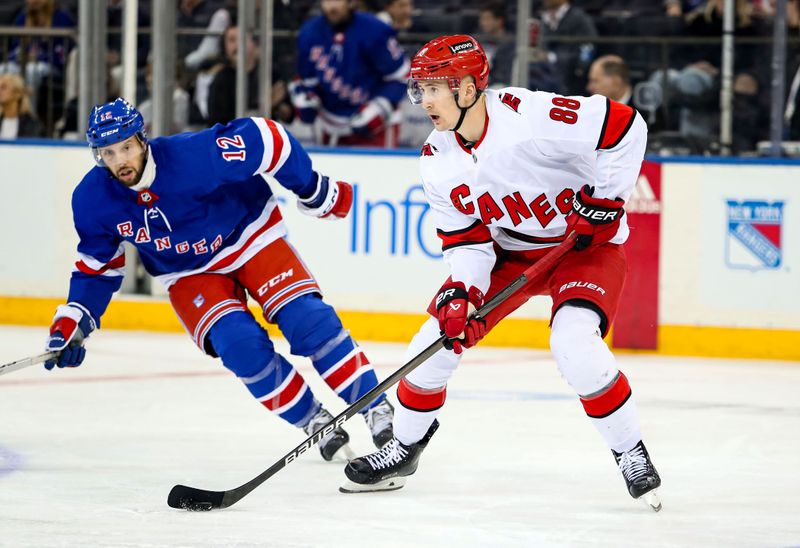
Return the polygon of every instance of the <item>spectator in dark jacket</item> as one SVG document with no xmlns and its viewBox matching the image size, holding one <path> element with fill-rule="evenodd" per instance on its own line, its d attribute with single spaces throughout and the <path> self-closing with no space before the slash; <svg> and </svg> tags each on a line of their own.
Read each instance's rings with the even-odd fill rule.
<svg viewBox="0 0 800 548">
<path fill-rule="evenodd" d="M 555 55 L 563 87 L 562 94 L 581 94 L 585 86 L 586 75 L 593 57 L 594 45 L 590 42 L 579 43 L 559 42 L 552 39 L 563 37 L 592 37 L 597 36 L 596 28 L 591 18 L 580 9 L 572 6 L 568 0 L 544 0 L 544 9 L 542 15 L 541 35 L 540 39 L 543 47 Z"/>
<path fill-rule="evenodd" d="M 225 55 L 225 63 L 222 69 L 217 72 L 210 86 L 208 101 L 208 122 L 212 125 L 216 123 L 226 124 L 236 117 L 235 109 L 236 101 L 236 62 L 238 47 L 237 33 L 239 27 L 231 26 L 225 32 L 222 38 Z M 257 45 L 252 36 L 249 32 L 246 39 L 246 50 L 245 61 L 247 92 L 248 101 L 246 106 L 247 110 L 256 111 L 259 107 L 259 57 Z M 288 97 L 287 87 L 284 80 L 278 79 L 273 74 L 272 97 L 272 113 L 266 113 L 273 119 L 286 123 L 292 122 L 294 114 L 293 109 Z"/>
<path fill-rule="evenodd" d="M 495 87 L 511 85 L 513 65 L 516 51 L 516 46 L 514 38 L 506 29 L 506 11 L 504 3 L 498 0 L 489 0 L 480 5 L 478 22 L 480 40 L 489 59 L 490 71 L 490 80 Z"/>
<path fill-rule="evenodd" d="M 32 113 L 27 89 L 21 76 L 14 74 L 5 74 L 0 77 L 0 140 L 9 140 L 28 137 L 43 137 L 42 127 Z"/>
</svg>

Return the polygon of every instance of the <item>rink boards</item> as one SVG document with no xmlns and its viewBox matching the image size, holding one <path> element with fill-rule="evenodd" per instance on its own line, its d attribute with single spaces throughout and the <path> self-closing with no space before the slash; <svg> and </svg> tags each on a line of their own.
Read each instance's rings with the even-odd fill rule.
<svg viewBox="0 0 800 548">
<path fill-rule="evenodd" d="M 646 165 L 629 206 L 632 237 L 629 253 L 632 271 L 620 311 L 620 333 L 613 336 L 616 346 L 654 350 L 665 354 L 789 359 L 800 360 L 800 189 L 800 162 L 751 160 L 654 159 Z M 278 191 L 291 239 L 318 279 L 328 301 L 339 309 L 346 325 L 358 339 L 407 341 L 424 318 L 421 312 L 448 273 L 419 181 L 416 152 L 348 151 L 342 149 L 311 152 L 319 171 L 355 184 L 354 214 L 340 222 L 325 222 L 299 215 L 288 192 Z M 56 305 L 65 299 L 77 241 L 69 207 L 71 191 L 93 162 L 85 147 L 30 142 L 0 145 L 5 197 L 0 203 L 4 242 L 0 279 L 0 324 L 48 325 Z M 153 297 L 116 296 L 102 322 L 106 328 L 182 331 L 159 287 Z M 549 298 L 532 301 L 493 331 L 486 343 L 500 346 L 547 347 Z"/>
</svg>

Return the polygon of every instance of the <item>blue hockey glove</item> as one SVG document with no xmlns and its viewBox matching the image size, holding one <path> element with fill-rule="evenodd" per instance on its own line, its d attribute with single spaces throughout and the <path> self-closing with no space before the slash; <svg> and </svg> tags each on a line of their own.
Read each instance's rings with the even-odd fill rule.
<svg viewBox="0 0 800 548">
<path fill-rule="evenodd" d="M 313 87 L 305 84 L 303 81 L 298 79 L 289 84 L 288 89 L 291 101 L 301 121 L 306 124 L 312 124 L 316 118 L 321 104 L 320 100 Z"/>
<path fill-rule="evenodd" d="M 55 366 L 61 367 L 77 367 L 82 363 L 85 357 L 84 339 L 96 328 L 94 322 L 88 313 L 78 305 L 74 303 L 58 306 L 50 331 L 50 335 L 45 346 L 46 351 L 60 352 L 57 358 L 46 361 L 44 367 L 48 370 L 52 370 Z"/>
</svg>

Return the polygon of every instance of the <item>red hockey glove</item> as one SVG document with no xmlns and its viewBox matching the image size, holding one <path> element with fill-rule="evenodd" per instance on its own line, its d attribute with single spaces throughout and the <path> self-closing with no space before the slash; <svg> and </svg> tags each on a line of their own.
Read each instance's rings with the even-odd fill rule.
<svg viewBox="0 0 800 548">
<path fill-rule="evenodd" d="M 331 184 L 327 176 L 318 176 L 317 188 L 313 195 L 307 198 L 301 198 L 297 203 L 298 208 L 302 213 L 324 219 L 333 220 L 346 217 L 352 207 L 353 191 L 352 186 L 348 183 L 340 181 Z"/>
<path fill-rule="evenodd" d="M 573 200 L 573 209 L 567 217 L 567 234 L 574 230 L 577 234 L 575 249 L 582 250 L 592 246 L 600 245 L 606 243 L 612 239 L 618 231 L 621 219 L 624 214 L 624 201 L 618 198 L 613 200 L 592 197 L 595 188 L 586 185 L 575 194 Z"/>
<path fill-rule="evenodd" d="M 470 314 L 482 305 L 484 298 L 482 292 L 473 286 L 467 291 L 463 282 L 455 282 L 449 281 L 442 286 L 437 295 L 436 300 L 437 317 L 441 332 L 448 337 L 444 347 L 452 350 L 457 354 L 461 354 L 464 348 L 469 348 L 476 345 L 486 334 L 486 321 L 480 317 L 469 318 Z"/>
<path fill-rule="evenodd" d="M 52 370 L 56 365 L 60 368 L 65 367 L 75 367 L 80 366 L 85 357 L 84 339 L 95 329 L 94 320 L 80 307 L 73 304 L 67 305 L 60 305 L 57 309 L 46 345 L 46 350 L 60 352 L 56 358 L 46 361 L 44 365 L 46 369 Z"/>
<path fill-rule="evenodd" d="M 388 99 L 381 97 L 376 97 L 363 105 L 356 114 L 353 115 L 350 121 L 350 125 L 352 130 L 355 134 L 367 137 L 375 135 L 381 131 L 385 126 L 394 109 Z"/>
</svg>

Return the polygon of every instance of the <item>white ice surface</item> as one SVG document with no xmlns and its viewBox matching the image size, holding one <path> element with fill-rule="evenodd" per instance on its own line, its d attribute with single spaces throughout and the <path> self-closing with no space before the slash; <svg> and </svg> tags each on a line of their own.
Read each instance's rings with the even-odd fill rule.
<svg viewBox="0 0 800 548">
<path fill-rule="evenodd" d="M 233 488 L 253 478 L 304 439 L 300 432 L 268 414 L 218 361 L 202 356 L 186 336 L 105 331 L 93 335 L 85 364 L 78 369 L 47 372 L 36 366 L 0 377 L 0 547 L 331 546 L 352 547 L 501 546 L 800 546 L 800 363 L 667 358 L 629 354 L 618 357 L 637 397 L 646 443 L 664 482 L 660 492 L 664 508 L 658 515 L 629 497 L 611 455 L 546 352 L 481 348 L 470 353 L 451 382 L 439 430 L 405 488 L 391 493 L 348 495 L 338 493 L 343 464 L 324 463 L 316 452 L 304 455 L 231 508 L 202 514 L 173 510 L 166 505 L 167 494 L 175 482 L 213 490 Z M 0 364 L 41 352 L 45 329 L 0 327 Z M 363 344 L 382 379 L 402 364 L 403 346 L 367 342 Z M 305 359 L 293 359 L 332 412 L 345 408 L 323 385 Z M 347 423 L 356 453 L 372 451 L 363 421 L 358 416 Z M 285 341 L 275 342 L 288 355 Z"/>
</svg>

